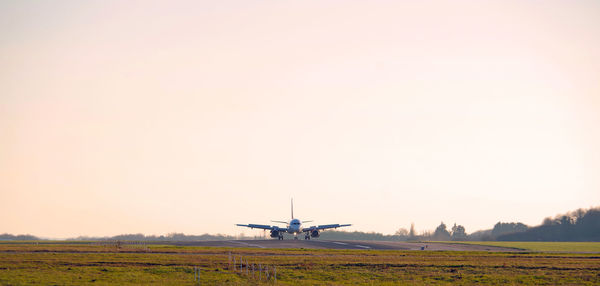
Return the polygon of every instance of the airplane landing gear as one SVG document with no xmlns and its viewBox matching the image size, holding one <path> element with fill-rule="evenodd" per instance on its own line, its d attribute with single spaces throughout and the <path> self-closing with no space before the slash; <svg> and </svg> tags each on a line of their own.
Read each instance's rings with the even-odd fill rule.
<svg viewBox="0 0 600 286">
<path fill-rule="evenodd" d="M 310 236 L 308 234 L 306 235 L 305 236 L 305 240 L 310 240 Z"/>
<path fill-rule="evenodd" d="M 298 239 L 297 235 L 295 238 L 294 236 L 294 240 L 298 240 Z"/>
</svg>

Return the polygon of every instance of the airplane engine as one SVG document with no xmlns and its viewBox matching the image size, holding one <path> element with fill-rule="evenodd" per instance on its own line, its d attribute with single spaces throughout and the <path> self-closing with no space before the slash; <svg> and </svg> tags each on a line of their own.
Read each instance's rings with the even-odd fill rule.
<svg viewBox="0 0 600 286">
<path fill-rule="evenodd" d="M 318 230 L 314 230 L 312 231 L 311 232 L 311 237 L 316 238 L 320 236 L 320 235 Z"/>
<path fill-rule="evenodd" d="M 279 236 L 279 231 L 277 230 L 271 230 L 270 233 L 270 237 L 274 238 L 278 238 Z"/>
</svg>

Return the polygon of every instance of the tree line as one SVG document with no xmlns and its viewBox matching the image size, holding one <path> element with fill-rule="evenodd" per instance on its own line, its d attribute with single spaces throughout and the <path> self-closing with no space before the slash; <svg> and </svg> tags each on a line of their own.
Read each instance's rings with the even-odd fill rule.
<svg viewBox="0 0 600 286">
<path fill-rule="evenodd" d="M 0 234 L 0 241 L 4 240 L 13 241 L 19 241 L 36 240 L 40 240 L 39 238 L 32 235 L 14 235 L 6 233 L 2 234 Z"/>
<path fill-rule="evenodd" d="M 588 210 L 579 209 L 575 211 L 556 216 L 555 218 L 545 218 L 541 226 L 532 227 L 522 231 L 504 234 L 497 236 L 497 240 L 506 241 L 600 241 L 600 208 L 592 208 Z"/>
<path fill-rule="evenodd" d="M 464 240 L 477 241 L 600 241 L 600 207 L 586 209 L 580 209 L 564 214 L 557 215 L 554 218 L 548 217 L 544 219 L 541 225 L 531 227 L 519 222 L 497 222 L 492 229 L 477 231 L 467 235 L 463 226 L 454 224 L 454 226 L 449 230 L 443 222 L 432 232 L 425 231 L 420 235 L 416 235 L 414 231 L 414 225 L 411 225 L 411 231 L 408 232 L 404 229 L 400 229 L 397 234 L 404 234 L 408 233 L 407 240 L 425 240 L 460 241 Z"/>
<path fill-rule="evenodd" d="M 544 219 L 541 225 L 532 227 L 526 225 L 520 222 L 498 222 L 490 229 L 482 230 L 467 234 L 465 227 L 454 223 L 452 227 L 448 227 L 443 221 L 434 231 L 424 231 L 418 234 L 413 223 L 409 230 L 401 228 L 392 235 L 386 235 L 381 233 L 356 231 L 352 232 L 329 230 L 321 233 L 321 239 L 342 240 L 369 240 L 392 241 L 518 241 L 600 241 L 600 207 L 586 209 L 580 209 Z M 239 235 L 235 236 L 218 234 L 186 235 L 182 233 L 170 233 L 166 235 L 147 235 L 139 234 L 125 234 L 109 237 L 90 237 L 82 236 L 68 240 L 87 241 L 99 241 L 106 240 L 129 241 L 200 241 L 246 239 L 265 239 L 264 235 L 250 236 Z M 0 240 L 24 241 L 29 240 L 42 240 L 34 235 L 14 235 L 5 233 L 0 235 Z"/>
</svg>

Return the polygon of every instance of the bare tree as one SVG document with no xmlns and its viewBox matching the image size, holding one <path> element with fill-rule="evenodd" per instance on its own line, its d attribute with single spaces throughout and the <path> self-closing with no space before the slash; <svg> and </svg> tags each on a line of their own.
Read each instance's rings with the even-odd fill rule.
<svg viewBox="0 0 600 286">
<path fill-rule="evenodd" d="M 408 230 L 404 228 L 402 228 L 398 229 L 395 233 L 395 235 L 400 236 L 408 236 L 409 232 Z"/>
</svg>

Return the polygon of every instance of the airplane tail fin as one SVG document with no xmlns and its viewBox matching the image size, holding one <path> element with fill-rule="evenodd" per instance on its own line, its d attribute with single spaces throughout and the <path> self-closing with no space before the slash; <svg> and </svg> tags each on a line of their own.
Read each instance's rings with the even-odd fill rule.
<svg viewBox="0 0 600 286">
<path fill-rule="evenodd" d="M 291 200 L 291 218 L 294 219 L 293 208 L 293 197 Z"/>
</svg>

